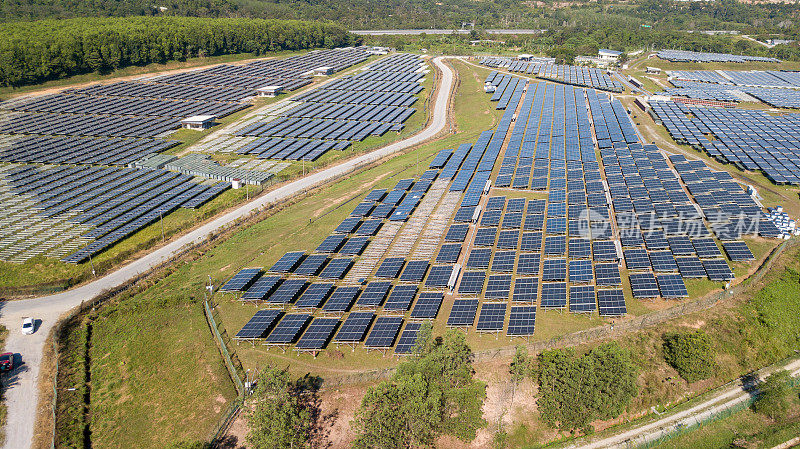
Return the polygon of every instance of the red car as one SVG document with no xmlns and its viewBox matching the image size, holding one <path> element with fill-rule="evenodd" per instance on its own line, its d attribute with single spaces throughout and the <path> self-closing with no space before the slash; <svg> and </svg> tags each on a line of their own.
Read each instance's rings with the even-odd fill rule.
<svg viewBox="0 0 800 449">
<path fill-rule="evenodd" d="M 11 351 L 6 353 L 0 354 L 0 372 L 7 372 L 13 370 L 14 360 L 14 355 Z"/>
</svg>

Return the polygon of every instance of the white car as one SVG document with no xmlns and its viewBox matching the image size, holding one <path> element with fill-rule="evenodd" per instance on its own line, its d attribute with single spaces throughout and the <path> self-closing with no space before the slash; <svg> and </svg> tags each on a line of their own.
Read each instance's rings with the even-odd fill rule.
<svg viewBox="0 0 800 449">
<path fill-rule="evenodd" d="M 34 333 L 35 329 L 35 324 L 34 319 L 29 317 L 27 317 L 23 318 L 21 333 L 22 331 L 22 334 L 29 335 Z"/>
</svg>

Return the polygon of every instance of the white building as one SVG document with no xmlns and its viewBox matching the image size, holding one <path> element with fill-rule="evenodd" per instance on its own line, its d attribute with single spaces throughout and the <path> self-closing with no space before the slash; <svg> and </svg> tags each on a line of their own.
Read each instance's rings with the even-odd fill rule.
<svg viewBox="0 0 800 449">
<path fill-rule="evenodd" d="M 606 49 L 600 49 L 598 52 L 598 59 L 611 62 L 618 62 L 623 52 Z"/>
<path fill-rule="evenodd" d="M 264 86 L 256 90 L 259 97 L 275 97 L 282 93 L 282 86 L 276 85 L 269 86 Z"/>
<path fill-rule="evenodd" d="M 201 130 L 205 130 L 210 128 L 214 125 L 214 121 L 216 117 L 213 115 L 198 115 L 194 116 L 191 116 L 181 120 L 181 127 L 186 129 Z"/>
</svg>

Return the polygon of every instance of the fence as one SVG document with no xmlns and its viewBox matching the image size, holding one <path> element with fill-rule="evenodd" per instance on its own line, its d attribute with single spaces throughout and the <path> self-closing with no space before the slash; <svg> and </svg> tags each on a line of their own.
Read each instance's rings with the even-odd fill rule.
<svg viewBox="0 0 800 449">
<path fill-rule="evenodd" d="M 641 449 L 647 449 L 656 447 L 672 439 L 727 418 L 750 407 L 758 399 L 757 395 L 751 395 L 745 399 L 726 407 L 722 410 L 711 414 L 704 418 L 695 418 L 693 422 L 687 424 L 688 418 L 681 421 L 678 427 L 669 427 L 662 429 L 662 435 L 657 438 L 638 444 L 633 441 L 628 441 L 625 447 Z M 794 377 L 787 382 L 791 388 L 796 388 L 800 383 L 800 378 Z"/>
<path fill-rule="evenodd" d="M 221 322 L 214 318 L 214 307 L 210 300 L 206 298 L 203 302 L 203 309 L 208 323 L 217 342 L 224 361 L 238 394 L 237 398 L 229 407 L 216 426 L 212 431 L 210 441 L 213 448 L 218 447 L 222 438 L 231 424 L 236 418 L 244 403 L 245 393 L 245 387 L 242 381 L 241 375 L 243 371 L 242 365 L 233 349 L 228 347 L 227 340 L 222 336 L 227 334 Z"/>
</svg>

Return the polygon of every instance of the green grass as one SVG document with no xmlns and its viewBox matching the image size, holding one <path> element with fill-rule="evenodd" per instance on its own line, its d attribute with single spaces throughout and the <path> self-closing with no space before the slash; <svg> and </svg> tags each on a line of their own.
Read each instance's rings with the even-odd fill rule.
<svg viewBox="0 0 800 449">
<path fill-rule="evenodd" d="M 178 440 L 207 440 L 211 431 L 236 395 L 198 302 L 189 302 L 178 296 L 165 296 L 161 299 L 142 301 L 134 300 L 103 310 L 93 324 L 91 354 L 91 439 L 93 448 L 139 447 L 144 448 L 163 448 Z"/>
<path fill-rule="evenodd" d="M 652 447 L 660 449 L 698 448 L 711 449 L 724 449 L 735 447 L 734 442 L 745 442 L 750 448 L 770 448 L 789 440 L 800 434 L 800 417 L 794 416 L 785 422 L 777 423 L 747 408 L 728 417 L 711 422 L 700 427 L 691 429 Z"/>
</svg>

